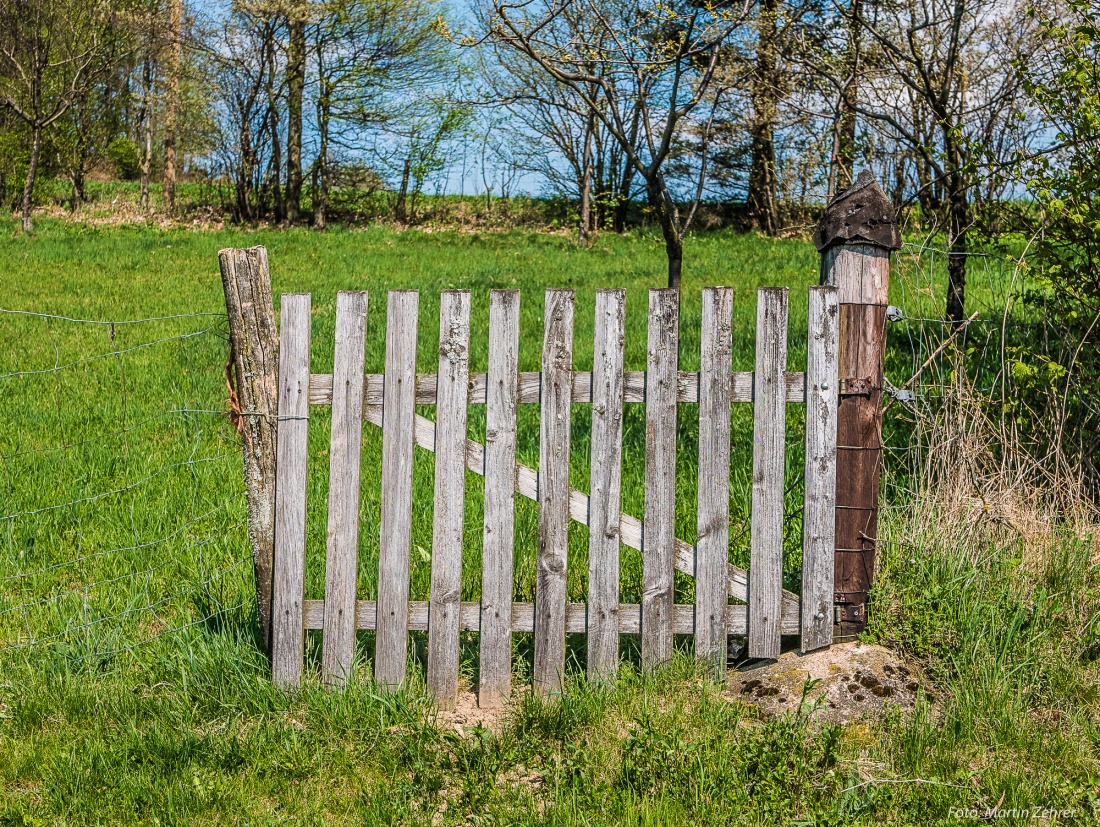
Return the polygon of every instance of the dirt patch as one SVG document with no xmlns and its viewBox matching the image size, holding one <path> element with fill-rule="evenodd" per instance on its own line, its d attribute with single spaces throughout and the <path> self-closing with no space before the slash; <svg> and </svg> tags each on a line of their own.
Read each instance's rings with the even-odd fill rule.
<svg viewBox="0 0 1100 827">
<path fill-rule="evenodd" d="M 479 707 L 476 692 L 459 692 L 455 710 L 447 712 L 440 712 L 438 716 L 438 722 L 441 727 L 452 729 L 461 735 L 467 734 L 467 729 L 472 729 L 480 725 L 498 734 L 502 728 L 502 724 L 508 708 L 504 706 L 483 708 Z"/>
<path fill-rule="evenodd" d="M 844 723 L 879 714 L 891 706 L 911 709 L 921 685 L 920 674 L 915 666 L 905 663 L 894 653 L 884 647 L 855 643 L 844 643 L 804 655 L 797 652 L 784 653 L 777 661 L 732 672 L 724 695 L 757 705 L 767 715 L 776 715 L 795 710 L 802 701 L 803 691 L 807 678 L 820 681 L 808 694 L 806 700 L 815 704 L 814 716 L 824 721 Z"/>
</svg>

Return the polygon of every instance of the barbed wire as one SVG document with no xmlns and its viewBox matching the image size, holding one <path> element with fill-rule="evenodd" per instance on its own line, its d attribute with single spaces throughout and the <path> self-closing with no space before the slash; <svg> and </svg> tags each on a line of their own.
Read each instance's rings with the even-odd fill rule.
<svg viewBox="0 0 1100 827">
<path fill-rule="evenodd" d="M 199 312 L 128 319 L 87 319 L 62 314 L 0 308 L 0 316 L 12 321 L 0 330 L 0 348 L 7 344 L 5 361 L 39 362 L 35 367 L 15 365 L 0 376 L 7 381 L 6 401 L 0 398 L 0 439 L 18 439 L 14 446 L 0 443 L 4 480 L 0 521 L 0 653 L 25 652 L 63 643 L 69 659 L 106 658 L 245 608 L 254 602 L 249 578 L 240 576 L 251 557 L 245 531 L 243 485 L 239 470 L 220 471 L 239 454 L 224 402 L 224 313 Z M 79 333 L 85 327 L 106 332 L 110 349 L 95 348 L 96 336 Z M 194 329 L 171 330 L 195 318 L 208 322 Z M 213 588 L 226 593 L 213 600 Z M 33 438 L 38 446 L 19 444 Z"/>
</svg>

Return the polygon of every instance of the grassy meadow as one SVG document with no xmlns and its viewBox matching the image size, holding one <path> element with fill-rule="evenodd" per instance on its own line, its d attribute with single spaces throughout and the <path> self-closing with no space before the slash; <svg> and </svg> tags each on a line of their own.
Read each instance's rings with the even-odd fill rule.
<svg viewBox="0 0 1100 827">
<path fill-rule="evenodd" d="M 314 676 L 292 697 L 273 689 L 255 642 L 239 442 L 225 414 L 227 346 L 216 251 L 224 246 L 267 246 L 274 292 L 312 293 L 312 371 L 331 372 L 336 291 L 369 290 L 367 371 L 383 371 L 386 290 L 420 289 L 418 370 L 436 372 L 440 290 L 473 290 L 471 371 L 486 368 L 489 288 L 523 290 L 520 370 L 539 369 L 544 288 L 576 288 L 575 368 L 591 368 L 594 290 L 627 288 L 626 369 L 645 369 L 647 289 L 664 285 L 663 245 L 648 231 L 600 236 L 583 251 L 564 233 L 395 230 L 379 226 L 329 232 L 94 226 L 42 217 L 30 237 L 0 224 L 0 309 L 41 314 L 0 313 L 0 475 L 0 824 L 373 824 L 956 823 L 951 807 L 1047 807 L 1074 811 L 1057 822 L 1088 824 L 1100 816 L 1099 567 L 1090 534 L 1054 528 L 1044 540 L 1001 532 L 940 533 L 924 503 L 895 502 L 885 518 L 879 611 L 868 635 L 912 656 L 926 671 L 930 691 L 914 714 L 840 727 L 817 724 L 804 715 L 764 721 L 752 707 L 724 697 L 693 670 L 687 640 L 672 669 L 641 675 L 628 651 L 622 679 L 609 689 L 583 681 L 584 637 L 570 639 L 573 680 L 561 700 L 547 703 L 523 692 L 495 730 L 471 727 L 463 733 L 436 715 L 419 690 L 424 640 L 417 638 L 410 690 L 381 696 L 368 681 L 372 636 L 360 636 L 361 680 L 340 695 L 323 692 Z M 789 368 L 803 369 L 807 287 L 817 281 L 818 254 L 806 240 L 773 240 L 723 231 L 691 238 L 687 244 L 681 316 L 680 369 L 698 367 L 700 288 L 718 283 L 735 289 L 734 370 L 753 368 L 756 287 L 790 287 Z M 329 432 L 326 409 L 311 411 L 307 598 L 323 597 Z M 364 426 L 359 597 L 373 597 L 377 575 L 380 432 Z M 730 559 L 747 564 L 752 435 L 750 405 L 734 412 Z M 931 255 L 898 261 L 891 300 L 913 318 L 935 317 L 943 276 Z M 800 582 L 802 412 L 788 407 L 786 587 Z M 697 434 L 694 405 L 684 405 L 679 426 L 677 537 L 694 541 Z M 644 410 L 628 404 L 624 422 L 623 510 L 642 516 Z M 463 600 L 477 600 L 480 590 L 481 480 L 468 474 Z M 517 497 L 516 598 L 533 596 L 537 507 Z M 888 376 L 900 384 L 927 353 L 928 337 L 903 321 L 892 336 Z M 432 510 L 418 505 L 413 514 L 412 598 L 428 598 Z M 588 490 L 588 406 L 573 409 L 572 485 Z M 584 600 L 587 530 L 570 526 L 569 599 Z M 538 466 L 538 405 L 520 409 L 519 460 Z M 641 565 L 637 552 L 623 548 L 622 600 L 639 602 Z M 432 454 L 416 449 L 414 502 L 431 503 Z M 996 308 L 1006 287 L 993 276 L 972 282 L 973 307 Z M 476 685 L 476 636 L 463 637 L 462 677 Z M 529 641 L 516 636 L 517 682 L 529 668 Z M 470 409 L 470 437 L 484 440 L 484 410 Z M 693 600 L 692 581 L 677 574 L 677 602 Z M 319 664 L 319 638 L 307 650 L 308 673 Z"/>
</svg>

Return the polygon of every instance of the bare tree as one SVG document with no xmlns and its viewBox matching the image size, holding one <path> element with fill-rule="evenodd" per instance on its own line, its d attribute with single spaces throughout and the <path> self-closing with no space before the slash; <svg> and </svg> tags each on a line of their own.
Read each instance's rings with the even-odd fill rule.
<svg viewBox="0 0 1100 827">
<path fill-rule="evenodd" d="M 721 48 L 745 17 L 745 7 L 726 3 L 707 5 L 690 2 L 630 2 L 626 0 L 522 0 L 516 4 L 493 0 L 479 9 L 487 40 L 520 53 L 568 93 L 572 110 L 585 118 L 590 111 L 618 144 L 645 185 L 648 205 L 661 228 L 668 260 L 668 286 L 678 288 L 681 280 L 684 236 L 696 211 L 684 215 L 666 177 L 666 165 L 686 127 L 701 119 L 698 110 L 714 99 L 709 94 Z M 631 125 L 636 116 L 641 140 L 631 140 Z"/>
<path fill-rule="evenodd" d="M 780 93 L 779 44 L 779 0 L 760 0 L 758 7 L 756 56 L 751 97 L 754 116 L 751 133 L 751 165 L 749 171 L 746 204 L 750 224 L 769 235 L 775 236 L 779 229 L 779 219 L 776 201 L 776 182 L 775 133 Z"/>
<path fill-rule="evenodd" d="M 1033 29 L 1020 7 L 1000 0 L 877 0 L 868 8 L 854 6 L 860 17 L 849 20 L 863 32 L 859 69 L 853 81 L 850 60 L 830 76 L 845 109 L 874 123 L 887 140 L 914 158 L 924 204 L 945 212 L 948 255 L 947 317 L 957 323 L 965 320 L 966 260 L 970 251 L 969 235 L 973 222 L 972 201 L 977 183 L 1011 154 L 1018 142 L 1029 139 L 1029 127 L 1018 118 L 1024 100 L 1015 63 L 1029 52 Z M 942 201 L 928 195 L 942 193 Z"/>
<path fill-rule="evenodd" d="M 332 150 L 339 149 L 349 154 L 370 155 L 386 167 L 395 164 L 402 170 L 394 215 L 401 224 L 408 220 L 409 187 L 419 188 L 426 170 L 424 153 L 437 154 L 440 140 L 457 123 L 445 95 L 438 94 L 443 79 L 457 68 L 450 45 L 434 28 L 434 19 L 440 8 L 431 0 L 328 0 L 317 7 L 311 29 L 317 76 L 317 127 L 319 148 L 315 166 L 316 177 L 314 227 L 323 230 L 327 219 Z"/>
<path fill-rule="evenodd" d="M 33 192 L 40 159 L 44 131 L 53 126 L 71 107 L 100 52 L 99 23 L 105 11 L 102 3 L 83 0 L 0 0 L 0 102 L 29 128 L 31 135 L 30 155 L 21 204 L 23 231 L 30 232 L 32 228 Z"/>
<path fill-rule="evenodd" d="M 168 0 L 168 34 L 167 88 L 165 116 L 163 195 L 166 210 L 169 215 L 175 213 L 176 159 L 177 125 L 180 103 L 180 86 L 182 66 L 183 22 L 183 0 Z"/>
<path fill-rule="evenodd" d="M 287 112 L 288 126 L 287 135 L 286 182 L 285 211 L 288 223 L 295 224 L 299 222 L 301 209 L 302 168 L 303 100 L 306 70 L 306 29 L 312 10 L 308 0 L 292 0 L 287 5 L 286 13 L 287 27 L 289 37 L 286 66 Z"/>
</svg>

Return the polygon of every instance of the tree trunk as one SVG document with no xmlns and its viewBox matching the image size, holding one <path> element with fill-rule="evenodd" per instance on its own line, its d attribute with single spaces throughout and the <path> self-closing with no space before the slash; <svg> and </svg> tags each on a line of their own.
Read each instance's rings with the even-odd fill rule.
<svg viewBox="0 0 1100 827">
<path fill-rule="evenodd" d="M 277 95 L 275 89 L 275 75 L 276 71 L 275 58 L 274 34 L 271 34 L 272 42 L 268 44 L 267 65 L 268 128 L 271 136 L 271 155 L 269 185 L 272 194 L 275 223 L 282 223 L 286 218 L 286 206 L 281 185 L 282 159 L 279 132 L 279 116 Z"/>
<path fill-rule="evenodd" d="M 749 171 L 747 204 L 750 223 L 767 234 L 774 235 L 779 231 L 775 195 L 776 188 L 774 131 L 777 114 L 777 14 L 777 0 L 762 0 L 760 8 L 756 74 L 753 84 L 752 99 L 754 112 L 752 130 L 751 166 Z"/>
<path fill-rule="evenodd" d="M 287 82 L 287 104 L 288 122 L 286 176 L 286 217 L 289 224 L 296 224 L 300 221 L 302 178 L 301 156 L 302 152 L 302 113 L 305 72 L 306 43 L 305 32 L 306 25 L 304 9 L 298 8 L 293 11 L 288 24 L 289 32 L 289 43 L 286 72 Z"/>
<path fill-rule="evenodd" d="M 683 254 L 683 245 L 675 217 L 670 206 L 666 190 L 659 175 L 647 182 L 647 199 L 657 218 L 665 242 L 668 265 L 668 275 L 667 288 L 680 290 Z"/>
<path fill-rule="evenodd" d="M 861 40 L 863 21 L 863 7 L 862 0 L 852 0 L 850 8 L 849 27 L 843 65 L 845 74 L 845 89 L 838 106 L 837 138 L 833 164 L 835 172 L 832 177 L 834 181 L 833 194 L 848 188 L 854 179 L 856 124 L 857 117 L 854 108 L 848 103 L 858 96 L 858 77 L 862 46 Z"/>
<path fill-rule="evenodd" d="M 612 230 L 620 235 L 625 232 L 630 203 L 630 194 L 635 171 L 630 161 L 626 160 L 623 174 L 620 180 L 618 191 L 615 200 L 615 206 L 612 221 Z"/>
<path fill-rule="evenodd" d="M 578 229 L 578 244 L 583 247 L 587 247 L 589 242 L 591 215 L 592 163 L 592 140 L 595 118 L 594 113 L 590 113 L 586 127 L 582 163 L 582 178 L 580 190 L 579 220 Z"/>
<path fill-rule="evenodd" d="M 395 218 L 398 223 L 403 225 L 407 223 L 407 199 L 411 170 L 411 157 L 404 160 L 401 182 L 395 208 Z"/>
<path fill-rule="evenodd" d="M 148 53 L 144 59 L 142 77 L 142 99 L 139 119 L 141 124 L 143 137 L 143 149 L 140 179 L 140 200 L 142 213 L 148 213 L 149 207 L 149 183 L 151 170 L 153 141 L 151 98 L 152 92 L 152 63 Z"/>
<path fill-rule="evenodd" d="M 42 127 L 39 123 L 32 124 L 32 142 L 27 174 L 22 199 L 22 230 L 28 233 L 32 231 L 33 190 L 39 162 L 41 143 L 41 135 Z"/>
<path fill-rule="evenodd" d="M 322 99 L 318 103 L 318 121 L 319 143 L 318 154 L 315 165 L 315 169 L 312 198 L 314 205 L 313 227 L 317 230 L 324 230 L 326 226 L 327 214 L 328 184 L 328 170 L 327 157 L 329 122 L 330 118 L 328 108 L 324 101 L 326 96 L 322 95 Z"/>
<path fill-rule="evenodd" d="M 81 165 L 70 170 L 70 179 L 72 190 L 71 211 L 75 214 L 86 200 L 85 189 L 85 175 Z"/>
<path fill-rule="evenodd" d="M 946 181 L 949 217 L 948 224 L 948 278 L 946 316 L 956 326 L 965 320 L 965 288 L 968 245 L 967 233 L 970 222 L 970 211 L 965 177 L 962 171 L 962 151 L 948 130 L 944 129 L 947 136 L 945 143 Z"/>
<path fill-rule="evenodd" d="M 172 215 L 175 211 L 176 159 L 176 137 L 180 92 L 180 76 L 182 60 L 182 0 L 170 0 L 169 9 L 169 34 L 170 42 L 168 66 L 168 85 L 165 114 L 165 165 L 163 187 L 163 195 L 167 213 Z"/>
</svg>

